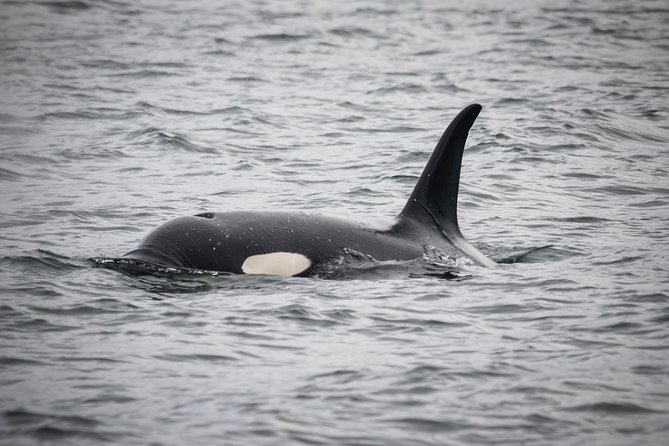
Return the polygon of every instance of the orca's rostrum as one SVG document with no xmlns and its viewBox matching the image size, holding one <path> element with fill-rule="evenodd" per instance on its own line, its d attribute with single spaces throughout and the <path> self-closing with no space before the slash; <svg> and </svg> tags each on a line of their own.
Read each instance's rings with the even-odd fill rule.
<svg viewBox="0 0 669 446">
<path fill-rule="evenodd" d="M 208 212 L 169 221 L 148 234 L 136 249 L 126 254 L 123 259 L 130 262 L 168 268 L 191 269 L 246 274 L 262 274 L 292 276 L 308 276 L 320 266 L 339 258 L 347 252 L 360 252 L 379 261 L 394 260 L 409 260 L 421 258 L 428 246 L 455 258 L 465 257 L 479 265 L 495 264 L 464 239 L 460 231 L 457 218 L 457 201 L 462 157 L 468 132 L 481 110 L 481 105 L 472 104 L 461 111 L 450 124 L 439 141 L 409 199 L 394 225 L 386 230 L 374 229 L 341 219 L 321 215 L 295 212 Z"/>
</svg>

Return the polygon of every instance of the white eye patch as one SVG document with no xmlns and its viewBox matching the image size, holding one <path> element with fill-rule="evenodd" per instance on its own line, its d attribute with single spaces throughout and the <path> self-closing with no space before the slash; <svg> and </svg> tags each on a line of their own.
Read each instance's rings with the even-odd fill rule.
<svg viewBox="0 0 669 446">
<path fill-rule="evenodd" d="M 242 271 L 246 274 L 257 274 L 286 276 L 294 276 L 307 270 L 312 264 L 311 260 L 302 254 L 283 252 L 275 252 L 271 253 L 250 256 L 244 262 L 242 266 Z"/>
</svg>

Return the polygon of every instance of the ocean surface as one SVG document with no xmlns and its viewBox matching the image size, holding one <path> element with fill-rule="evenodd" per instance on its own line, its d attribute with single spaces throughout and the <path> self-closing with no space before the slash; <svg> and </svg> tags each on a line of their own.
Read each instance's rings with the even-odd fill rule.
<svg viewBox="0 0 669 446">
<path fill-rule="evenodd" d="M 669 5 L 664 1 L 294 1 L 16 1 L 0 1 L 0 444 L 275 445 L 665 445 L 669 436 Z M 396 265 L 389 269 L 370 261 L 341 280 L 255 276 L 139 277 L 97 266 L 90 258 L 123 256 L 153 228 L 171 218 L 208 211 L 284 209 L 332 214 L 371 224 L 390 225 L 409 195 L 443 129 L 461 108 L 475 101 L 485 107 L 471 131 L 464 157 L 459 209 L 461 229 L 467 238 L 500 265 L 489 269 L 464 264 L 452 280 L 421 277 Z"/>
</svg>

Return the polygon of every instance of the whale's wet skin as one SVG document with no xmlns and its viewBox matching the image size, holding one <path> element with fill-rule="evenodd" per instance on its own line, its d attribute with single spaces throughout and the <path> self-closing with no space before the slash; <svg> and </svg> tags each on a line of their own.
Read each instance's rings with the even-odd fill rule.
<svg viewBox="0 0 669 446">
<path fill-rule="evenodd" d="M 457 203 L 461 164 L 468 132 L 482 108 L 476 103 L 461 111 L 441 137 L 425 169 L 395 224 L 387 230 L 378 230 L 333 217 L 290 212 L 233 212 L 217 213 L 209 212 L 173 220 L 154 230 L 141 242 L 139 247 L 125 255 L 122 259 L 94 258 L 96 263 L 137 273 L 167 273 L 177 271 L 182 274 L 189 270 L 219 272 L 291 276 L 304 275 L 327 276 L 332 270 L 333 263 L 342 258 L 346 252 L 354 251 L 374 261 L 398 261 L 421 260 L 429 248 L 453 259 L 463 258 L 480 265 L 495 265 L 463 238 L 457 220 Z"/>
</svg>

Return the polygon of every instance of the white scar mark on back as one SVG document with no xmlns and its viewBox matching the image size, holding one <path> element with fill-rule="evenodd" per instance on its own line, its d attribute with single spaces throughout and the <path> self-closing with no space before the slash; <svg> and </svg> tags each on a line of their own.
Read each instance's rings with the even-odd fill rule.
<svg viewBox="0 0 669 446">
<path fill-rule="evenodd" d="M 311 265 L 311 260 L 302 254 L 283 252 L 275 252 L 271 253 L 250 256 L 244 262 L 242 266 L 242 271 L 246 274 L 257 274 L 286 276 L 294 276 L 307 270 Z"/>
</svg>

